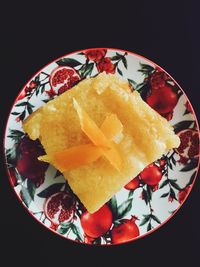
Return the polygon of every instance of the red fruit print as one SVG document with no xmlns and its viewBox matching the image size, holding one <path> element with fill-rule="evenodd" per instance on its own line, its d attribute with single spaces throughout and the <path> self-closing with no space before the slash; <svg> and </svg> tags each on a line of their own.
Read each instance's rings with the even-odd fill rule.
<svg viewBox="0 0 200 267">
<path fill-rule="evenodd" d="M 174 199 L 170 194 L 168 197 L 168 202 L 173 202 L 174 200 Z"/>
<path fill-rule="evenodd" d="M 145 183 L 152 186 L 157 185 L 160 181 L 162 177 L 162 173 L 159 167 L 154 164 L 151 164 L 145 168 L 140 174 L 140 177 L 144 182 Z"/>
<path fill-rule="evenodd" d="M 193 112 L 192 109 L 191 105 L 188 100 L 185 105 L 188 112 L 192 113 Z"/>
<path fill-rule="evenodd" d="M 75 203 L 73 198 L 69 193 L 65 192 L 58 192 L 47 198 L 44 204 L 44 212 L 46 216 L 52 223 L 53 227 L 57 225 L 59 225 L 60 222 L 68 222 L 72 220 L 74 216 L 75 207 Z"/>
<path fill-rule="evenodd" d="M 166 164 L 166 160 L 164 159 L 160 159 L 159 162 L 159 164 L 162 170 L 164 168 Z"/>
<path fill-rule="evenodd" d="M 187 186 L 183 189 L 178 192 L 178 200 L 181 205 L 187 196 L 190 190 L 191 186 L 189 186 L 191 185 Z"/>
<path fill-rule="evenodd" d="M 20 116 L 19 116 L 18 117 L 17 116 L 15 120 L 17 121 L 15 122 L 20 122 L 21 120 Z"/>
<path fill-rule="evenodd" d="M 140 197 L 143 201 L 145 197 L 144 196 L 144 192 L 142 190 Z"/>
<path fill-rule="evenodd" d="M 18 122 L 22 121 L 24 118 L 24 116 L 22 112 L 20 115 L 15 118 L 15 121 Z"/>
<path fill-rule="evenodd" d="M 156 185 L 151 186 L 153 192 L 156 192 L 154 191 L 158 190 L 158 184 Z"/>
<path fill-rule="evenodd" d="M 107 52 L 107 50 L 105 49 L 91 49 L 93 50 L 89 50 L 85 52 L 85 55 L 87 59 L 93 61 L 98 62 L 102 60 L 105 56 Z"/>
<path fill-rule="evenodd" d="M 168 75 L 165 72 L 161 71 L 155 71 L 152 75 L 150 79 L 150 83 L 151 83 L 152 90 L 156 90 L 166 86 L 166 81 L 170 80 L 169 79 Z"/>
<path fill-rule="evenodd" d="M 59 66 L 53 70 L 50 76 L 50 84 L 53 89 L 57 89 L 57 90 L 61 89 L 60 92 L 57 93 L 60 94 L 73 86 L 80 80 L 80 77 L 76 70 L 70 67 L 66 66 Z M 61 88 L 62 86 L 62 90 Z"/>
<path fill-rule="evenodd" d="M 69 80 L 69 86 L 71 87 L 75 85 L 80 79 L 80 77 L 78 76 L 71 76 Z"/>
<path fill-rule="evenodd" d="M 37 83 L 33 81 L 31 81 L 29 85 L 29 88 L 34 89 L 37 85 Z"/>
<path fill-rule="evenodd" d="M 139 177 L 136 177 L 129 182 L 129 183 L 124 186 L 125 189 L 130 190 L 134 190 L 139 187 L 140 182 Z"/>
<path fill-rule="evenodd" d="M 180 159 L 177 161 L 179 164 L 186 165 L 188 163 L 189 159 L 185 157 L 181 156 L 180 155 Z"/>
<path fill-rule="evenodd" d="M 68 70 L 64 68 L 61 68 L 61 69 L 57 71 L 52 79 L 52 85 L 55 86 L 58 84 L 63 83 L 67 78 L 69 74 Z"/>
<path fill-rule="evenodd" d="M 45 153 L 39 142 L 30 140 L 27 136 L 24 136 L 20 141 L 17 148 L 17 155 L 18 155 L 16 164 L 16 168 L 19 173 L 25 178 L 32 180 L 35 184 L 38 188 L 42 182 L 43 184 L 46 168 L 47 170 L 48 164 L 43 162 L 42 162 L 38 160 L 38 157 L 45 154 Z"/>
<path fill-rule="evenodd" d="M 67 84 L 65 84 L 59 88 L 58 92 L 58 96 L 59 95 L 63 93 L 72 87 L 76 84 L 76 82 L 80 80 L 79 77 L 75 77 L 77 76 L 69 78 L 69 80 Z"/>
<path fill-rule="evenodd" d="M 51 223 L 50 228 L 51 229 L 56 231 L 59 226 L 59 224 Z"/>
<path fill-rule="evenodd" d="M 56 95 L 58 94 L 52 89 L 54 88 L 52 88 L 49 90 L 44 92 L 49 96 L 47 97 L 52 98 Z"/>
<path fill-rule="evenodd" d="M 176 149 L 174 150 L 180 155 L 180 159 L 179 162 L 183 163 L 184 165 L 190 159 L 197 157 L 199 152 L 199 135 L 197 130 L 191 129 L 185 129 L 177 133 L 178 137 L 179 136 L 181 142 L 179 147 Z"/>
<path fill-rule="evenodd" d="M 98 72 L 102 72 L 105 71 L 108 75 L 109 73 L 114 74 L 115 72 L 115 65 L 112 63 L 110 58 L 108 57 L 104 57 L 102 61 L 98 62 L 96 66 L 97 66 L 97 68 Z"/>
<path fill-rule="evenodd" d="M 82 214 L 81 219 L 81 224 L 85 234 L 90 237 L 95 238 L 97 238 L 105 234 L 110 228 L 112 224 L 112 213 L 109 207 L 106 204 L 99 209 L 99 210 L 92 214 L 91 214 L 88 212 L 87 211 Z"/>
<path fill-rule="evenodd" d="M 173 111 L 165 114 L 162 114 L 163 117 L 167 119 L 167 121 L 170 121 L 173 117 Z"/>
<path fill-rule="evenodd" d="M 133 216 L 130 220 L 126 219 L 124 219 L 122 220 L 120 225 L 116 225 L 112 228 L 111 233 L 111 239 L 113 244 L 118 244 L 129 241 L 140 235 L 139 229 L 135 222 L 136 218 Z"/>
<path fill-rule="evenodd" d="M 169 113 L 171 113 L 175 107 L 178 101 L 178 97 L 174 90 L 172 86 L 168 84 L 165 85 L 158 90 L 152 90 L 151 94 L 148 97 L 147 95 L 146 101 L 149 106 L 150 106 L 161 115 Z"/>
<path fill-rule="evenodd" d="M 64 85 L 60 87 L 58 91 L 58 95 L 59 95 L 63 93 L 69 89 L 69 85 L 68 84 L 64 84 Z"/>
<path fill-rule="evenodd" d="M 32 90 L 29 86 L 26 86 L 25 91 L 27 94 Z"/>
</svg>

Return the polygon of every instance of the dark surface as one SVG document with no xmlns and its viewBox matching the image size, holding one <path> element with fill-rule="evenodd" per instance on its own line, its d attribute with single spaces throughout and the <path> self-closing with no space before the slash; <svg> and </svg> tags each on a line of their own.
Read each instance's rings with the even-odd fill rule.
<svg viewBox="0 0 200 267">
<path fill-rule="evenodd" d="M 109 7 L 100 2 L 89 5 L 75 3 L 74 6 L 67 4 L 65 8 L 61 5 L 49 5 L 41 8 L 33 2 L 30 5 L 28 1 L 27 6 L 19 6 L 18 1 L 16 6 L 6 7 L 4 12 L 5 17 L 2 21 L 3 29 L 2 48 L 4 64 L 1 63 L 3 74 L 3 84 L 1 88 L 1 121 L 4 129 L 8 113 L 15 98 L 19 91 L 23 86 L 36 71 L 52 60 L 69 52 L 91 47 L 114 47 L 129 50 L 145 56 L 158 64 L 168 71 L 179 83 L 185 91 L 193 104 L 196 114 L 200 119 L 199 100 L 199 63 L 200 55 L 199 50 L 200 42 L 198 34 L 200 21 L 198 11 L 197 1 L 177 1 L 170 5 L 170 1 L 140 1 L 140 4 L 125 5 L 116 3 Z M 54 266 L 69 265 L 69 260 L 73 267 L 80 260 L 81 264 L 94 264 L 98 263 L 106 266 L 118 262 L 124 265 L 153 266 L 173 266 L 177 264 L 181 266 L 198 266 L 200 234 L 199 221 L 199 200 L 200 194 L 198 177 L 190 195 L 180 211 L 163 227 L 154 233 L 135 242 L 124 245 L 112 247 L 92 247 L 81 245 L 65 240 L 50 232 L 34 220 L 22 206 L 17 199 L 10 185 L 4 168 L 2 167 L 0 183 L 0 239 L 1 249 L 0 266 L 5 258 L 7 265 L 12 261 L 21 265 L 36 264 L 54 264 Z"/>
</svg>

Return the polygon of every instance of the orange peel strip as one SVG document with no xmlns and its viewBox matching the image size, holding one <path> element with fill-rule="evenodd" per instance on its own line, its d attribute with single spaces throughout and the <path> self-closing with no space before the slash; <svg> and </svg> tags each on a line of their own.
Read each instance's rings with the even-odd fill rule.
<svg viewBox="0 0 200 267">
<path fill-rule="evenodd" d="M 122 163 L 120 155 L 116 148 L 115 149 L 114 143 L 107 139 L 103 132 L 102 131 L 90 117 L 81 107 L 75 99 L 74 97 L 73 100 L 74 106 L 78 114 L 80 120 L 81 128 L 94 144 L 98 146 L 105 147 L 102 150 L 103 155 L 107 158 L 110 163 L 119 171 L 121 170 L 121 163 Z M 108 135 L 109 133 L 108 124 L 111 120 L 111 118 L 108 118 L 106 122 L 102 126 L 105 130 Z M 109 135 L 113 135 L 113 133 Z"/>
<path fill-rule="evenodd" d="M 77 112 L 80 122 L 82 131 L 86 134 L 91 141 L 97 146 L 109 148 L 110 147 L 110 143 L 103 133 L 96 124 L 89 116 L 81 107 L 78 103 L 74 97 L 73 99 L 73 103 L 74 107 Z"/>
<path fill-rule="evenodd" d="M 55 166 L 58 169 L 62 172 L 85 165 L 86 165 L 95 161 L 100 157 L 102 156 L 102 149 L 92 144 L 85 144 L 83 145 L 75 146 L 53 154 L 49 156 L 50 155 L 46 155 L 39 157 L 40 160 L 48 162 L 52 162 Z"/>
<path fill-rule="evenodd" d="M 40 160 L 47 162 L 52 163 L 62 172 L 85 165 L 93 162 L 103 155 L 109 161 L 111 165 L 119 171 L 121 170 L 121 163 L 122 163 L 120 155 L 115 145 L 111 140 L 113 138 L 118 134 L 122 132 L 123 126 L 120 121 L 115 114 L 108 115 L 102 124 L 100 129 L 84 110 L 83 110 L 75 99 L 73 98 L 74 106 L 78 114 L 80 120 L 81 128 L 86 134 L 94 144 L 87 144 L 75 146 L 71 148 L 66 149 L 62 151 L 54 153 L 51 155 L 46 155 L 39 157 L 39 161 Z"/>
</svg>

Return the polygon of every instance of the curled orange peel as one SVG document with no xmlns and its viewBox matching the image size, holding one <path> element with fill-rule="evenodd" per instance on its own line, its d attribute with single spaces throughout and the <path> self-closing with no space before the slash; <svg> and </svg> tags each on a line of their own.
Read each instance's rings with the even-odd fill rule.
<svg viewBox="0 0 200 267">
<path fill-rule="evenodd" d="M 56 168 L 57 168 L 62 172 L 85 165 L 93 162 L 103 156 L 108 160 L 113 167 L 119 171 L 121 170 L 122 161 L 119 153 L 116 146 L 112 140 L 116 135 L 122 132 L 123 126 L 120 121 L 115 114 L 111 114 L 107 115 L 105 119 L 100 128 L 96 124 L 87 113 L 87 112 L 83 110 L 74 97 L 73 100 L 73 104 L 79 118 L 82 131 L 85 133 L 92 143 L 75 146 L 71 148 L 64 149 L 63 151 L 53 153 L 52 155 L 46 155 L 39 157 L 40 160 L 48 162 L 53 162 Z"/>
</svg>

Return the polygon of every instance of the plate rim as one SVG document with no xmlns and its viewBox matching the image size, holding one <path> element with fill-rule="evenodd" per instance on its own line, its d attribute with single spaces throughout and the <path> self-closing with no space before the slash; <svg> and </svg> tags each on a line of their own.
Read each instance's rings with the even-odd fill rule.
<svg viewBox="0 0 200 267">
<path fill-rule="evenodd" d="M 191 192 L 197 179 L 198 174 L 200 165 L 200 143 L 199 145 L 199 149 L 198 162 L 196 171 L 195 176 L 191 185 L 191 187 L 182 203 L 180 204 L 173 214 L 172 214 L 165 220 L 159 225 L 147 232 L 130 240 L 116 244 L 89 244 L 84 242 L 80 242 L 71 239 L 62 235 L 48 226 L 41 222 L 38 218 L 34 216 L 29 208 L 27 208 L 25 204 L 19 196 L 13 186 L 7 165 L 6 152 L 5 154 L 6 133 L 11 112 L 17 100 L 18 95 L 22 92 L 32 79 L 37 75 L 45 68 L 57 61 L 65 57 L 87 51 L 94 50 L 99 50 L 106 49 L 107 51 L 111 50 L 125 53 L 130 54 L 143 60 L 150 63 L 159 68 L 164 72 L 177 84 L 180 89 L 184 94 L 184 96 L 189 103 L 191 107 L 194 118 L 196 123 L 198 134 L 200 140 L 200 130 L 198 120 L 195 111 L 191 102 L 187 95 L 180 85 L 166 70 L 156 63 L 149 59 L 143 56 L 131 51 L 119 48 L 107 47 L 94 47 L 90 48 L 86 48 L 74 51 L 63 55 L 59 57 L 54 59 L 43 66 L 35 73 L 31 76 L 18 93 L 14 100 L 12 105 L 8 112 L 4 130 L 3 143 L 3 162 L 8 178 L 10 184 L 17 198 L 24 208 L 34 219 L 34 220 L 38 222 L 44 227 L 51 232 L 61 237 L 66 240 L 69 240 L 70 242 L 77 243 L 82 245 L 95 246 L 117 246 L 126 244 L 138 240 L 147 236 L 164 226 L 169 220 L 173 218 L 183 205 L 187 199 Z"/>
</svg>

